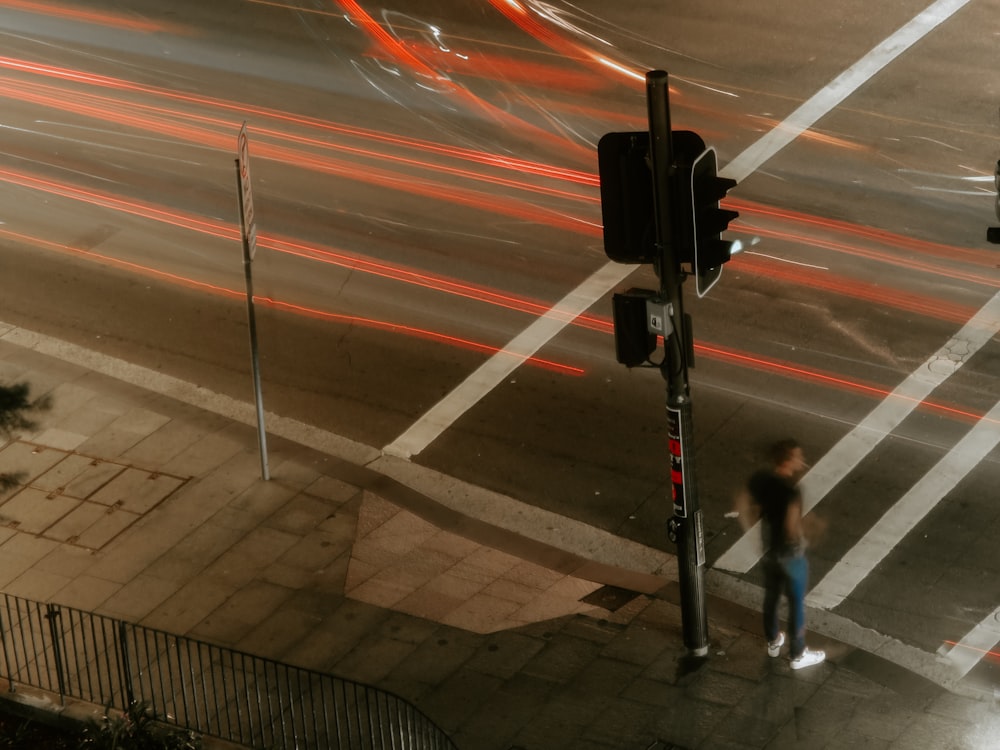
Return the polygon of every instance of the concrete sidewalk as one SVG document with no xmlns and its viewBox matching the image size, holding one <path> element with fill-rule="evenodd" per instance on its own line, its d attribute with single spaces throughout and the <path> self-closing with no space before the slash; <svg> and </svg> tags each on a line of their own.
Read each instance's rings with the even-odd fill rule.
<svg viewBox="0 0 1000 750">
<path fill-rule="evenodd" d="M 268 415 L 271 481 L 261 481 L 253 407 L 160 374 L 0 323 L 0 383 L 29 382 L 35 395 L 51 393 L 54 408 L 42 417 L 37 431 L 0 446 L 0 471 L 26 471 L 25 484 L 0 496 L 0 589 L 11 594 L 85 609 L 385 688 L 409 700 L 452 735 L 461 750 L 647 748 L 657 741 L 686 748 L 990 748 L 1000 746 L 1000 715 L 991 696 L 946 690 L 929 667 L 909 670 L 872 655 L 846 625 L 822 623 L 841 640 L 810 636 L 811 645 L 828 648 L 828 663 L 792 673 L 785 658 L 767 658 L 751 587 L 712 571 L 710 608 L 710 658 L 692 665 L 685 657 L 672 556 L 459 482 L 304 424 Z"/>
</svg>

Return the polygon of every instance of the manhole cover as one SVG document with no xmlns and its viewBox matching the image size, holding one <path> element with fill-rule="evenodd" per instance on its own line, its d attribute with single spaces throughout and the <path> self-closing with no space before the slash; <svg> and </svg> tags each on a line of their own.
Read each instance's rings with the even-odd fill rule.
<svg viewBox="0 0 1000 750">
<path fill-rule="evenodd" d="M 584 597 L 580 601 L 614 612 L 638 597 L 639 593 L 631 590 L 609 585 L 605 585 Z"/>
</svg>

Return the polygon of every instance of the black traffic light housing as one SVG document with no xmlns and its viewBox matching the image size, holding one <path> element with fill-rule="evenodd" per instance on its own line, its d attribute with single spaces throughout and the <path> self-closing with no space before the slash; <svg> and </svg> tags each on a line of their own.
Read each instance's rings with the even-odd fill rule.
<svg viewBox="0 0 1000 750">
<path fill-rule="evenodd" d="M 727 230 L 729 223 L 739 216 L 738 212 L 722 208 L 719 201 L 738 183 L 734 180 L 718 176 L 717 159 L 714 148 L 709 148 L 701 153 L 692 164 L 690 174 L 690 192 L 692 208 L 691 227 L 693 238 L 693 253 L 692 264 L 696 279 L 696 289 L 699 297 L 704 296 L 720 277 L 723 265 L 742 247 L 741 242 L 723 240 L 720 235 Z"/>
<path fill-rule="evenodd" d="M 598 142 L 598 155 L 604 241 L 605 251 L 609 259 L 622 263 L 635 264 L 656 263 L 658 258 L 655 237 L 652 176 L 649 161 L 649 133 L 644 131 L 607 133 Z"/>
<path fill-rule="evenodd" d="M 743 247 L 741 242 L 723 240 L 720 235 L 739 214 L 735 211 L 720 208 L 720 201 L 737 182 L 719 176 L 716 153 L 694 131 L 671 131 L 673 167 L 670 177 L 670 209 L 672 234 L 669 240 L 676 263 L 689 265 L 696 278 L 696 290 L 699 297 L 703 297 L 721 276 L 722 265 Z M 661 273 L 660 249 L 656 247 L 656 234 L 653 177 L 651 170 L 649 132 L 608 132 L 598 142 L 598 156 L 605 254 L 613 261 L 632 264 L 657 264 L 656 272 Z"/>
<path fill-rule="evenodd" d="M 632 288 L 622 293 L 615 293 L 612 298 L 613 306 L 613 317 L 616 358 L 618 362 L 630 368 L 640 366 L 648 362 L 657 345 L 657 335 L 649 329 L 647 307 L 647 302 L 655 296 L 656 291 Z"/>
</svg>

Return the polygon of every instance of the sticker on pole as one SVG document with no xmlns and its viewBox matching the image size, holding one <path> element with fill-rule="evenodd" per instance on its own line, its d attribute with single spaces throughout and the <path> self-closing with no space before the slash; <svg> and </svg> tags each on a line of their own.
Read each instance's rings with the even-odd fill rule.
<svg viewBox="0 0 1000 750">
<path fill-rule="evenodd" d="M 683 450 L 682 446 L 684 438 L 682 427 L 682 417 L 681 412 L 668 406 L 667 410 L 668 420 L 668 438 L 670 458 L 670 475 L 674 515 L 680 517 L 687 517 L 688 513 L 687 492 L 684 473 Z"/>
<path fill-rule="evenodd" d="M 256 247 L 256 232 L 249 162 L 248 141 L 245 121 L 241 127 L 238 138 L 237 159 L 242 231 L 244 243 L 250 260 L 254 258 Z"/>
</svg>

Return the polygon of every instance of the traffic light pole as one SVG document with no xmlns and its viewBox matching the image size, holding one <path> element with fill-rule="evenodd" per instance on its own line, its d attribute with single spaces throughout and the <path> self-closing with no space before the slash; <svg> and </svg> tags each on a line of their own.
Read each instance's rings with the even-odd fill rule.
<svg viewBox="0 0 1000 750">
<path fill-rule="evenodd" d="M 692 437 L 693 427 L 688 378 L 689 353 L 693 348 L 683 310 L 679 253 L 674 241 L 682 234 L 674 231 L 670 195 L 673 160 L 667 72 L 658 70 L 647 73 L 646 80 L 656 239 L 658 254 L 657 271 L 660 281 L 660 298 L 667 303 L 674 332 L 665 339 L 665 357 L 659 369 L 667 385 L 667 404 L 670 469 L 674 514 L 669 526 L 676 536 L 684 643 L 691 656 L 703 657 L 708 653 L 707 621 L 704 584 L 705 557 L 703 524 L 695 480 Z M 691 198 L 684 193 L 674 199 Z"/>
</svg>

